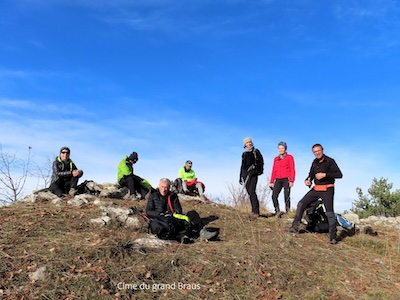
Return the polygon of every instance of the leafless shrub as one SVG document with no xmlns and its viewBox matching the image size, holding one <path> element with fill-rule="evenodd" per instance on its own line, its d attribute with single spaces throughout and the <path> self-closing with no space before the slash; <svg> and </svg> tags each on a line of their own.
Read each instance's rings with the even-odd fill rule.
<svg viewBox="0 0 400 300">
<path fill-rule="evenodd" d="M 237 207 L 243 207 L 249 205 L 250 201 L 248 194 L 244 185 L 235 184 L 231 183 L 227 183 L 227 186 L 229 194 L 228 198 L 223 201 L 232 206 Z M 256 190 L 257 195 L 260 203 L 260 207 L 265 208 L 266 210 L 268 204 L 270 200 L 271 191 L 268 185 L 263 185 L 259 180 Z M 268 176 L 266 182 L 270 182 Z"/>
<path fill-rule="evenodd" d="M 17 157 L 17 153 L 4 153 L 0 144 L 0 204 L 7 204 L 16 201 L 23 192 L 24 187 L 28 176 L 31 160 L 31 146 L 28 147 L 28 154 L 26 158 L 22 159 Z"/>
<path fill-rule="evenodd" d="M 36 162 L 33 162 L 33 167 L 31 172 L 30 173 L 31 176 L 37 178 L 37 182 L 36 187 L 38 189 L 49 187 L 51 179 L 52 173 L 52 160 L 49 158 L 47 158 L 45 163 L 43 166 L 39 166 Z"/>
</svg>

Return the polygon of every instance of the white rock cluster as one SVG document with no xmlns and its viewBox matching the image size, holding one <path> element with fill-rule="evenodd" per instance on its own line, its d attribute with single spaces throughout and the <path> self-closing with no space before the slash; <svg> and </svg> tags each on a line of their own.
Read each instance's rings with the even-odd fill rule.
<svg viewBox="0 0 400 300">
<path fill-rule="evenodd" d="M 374 227 L 377 226 L 382 226 L 382 227 L 400 229 L 400 216 L 395 217 L 373 216 L 367 217 L 369 218 L 360 219 L 358 215 L 356 214 L 343 214 L 342 216 L 344 217 L 355 224 L 362 229 L 363 227 L 368 226 Z"/>
</svg>

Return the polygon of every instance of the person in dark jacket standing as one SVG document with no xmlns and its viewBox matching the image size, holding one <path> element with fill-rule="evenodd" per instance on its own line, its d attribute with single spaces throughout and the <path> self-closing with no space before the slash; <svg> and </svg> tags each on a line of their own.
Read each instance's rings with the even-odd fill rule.
<svg viewBox="0 0 400 300">
<path fill-rule="evenodd" d="M 285 209 L 287 214 L 290 210 L 290 190 L 294 183 L 295 179 L 295 167 L 294 160 L 293 156 L 287 153 L 287 144 L 283 141 L 278 144 L 278 149 L 279 155 L 274 158 L 273 166 L 269 185 L 272 190 L 272 199 L 275 210 L 275 214 L 278 218 L 283 214 L 280 210 L 278 199 L 279 195 L 283 187 L 284 191 Z"/>
<path fill-rule="evenodd" d="M 251 220 L 257 218 L 260 214 L 259 201 L 256 192 L 256 188 L 258 180 L 259 175 L 263 174 L 264 166 L 264 162 L 263 157 L 260 151 L 254 147 L 251 137 L 246 137 L 243 141 L 244 147 L 244 151 L 242 155 L 242 160 L 240 172 L 239 184 L 244 185 L 250 198 L 252 209 L 250 216 Z"/>
<path fill-rule="evenodd" d="M 49 190 L 55 194 L 59 197 L 68 193 L 71 197 L 75 195 L 78 182 L 79 178 L 83 175 L 83 170 L 78 170 L 76 166 L 70 158 L 70 149 L 65 146 L 60 149 L 60 154 L 55 160 L 52 165 L 52 171 L 53 171 L 51 183 Z"/>
<path fill-rule="evenodd" d="M 335 161 L 335 160 L 329 157 L 324 154 L 324 149 L 321 144 L 315 144 L 312 148 L 315 158 L 311 166 L 309 174 L 305 181 L 305 185 L 312 189 L 300 200 L 298 204 L 294 221 L 288 231 L 295 233 L 299 231 L 299 228 L 302 217 L 305 210 L 309 205 L 319 199 L 323 201 L 325 208 L 329 226 L 329 236 L 331 244 L 337 244 L 337 231 L 336 224 L 337 224 L 334 211 L 334 187 L 335 179 L 343 177 L 342 173 Z M 312 182 L 314 182 L 315 185 L 311 188 Z"/>
</svg>

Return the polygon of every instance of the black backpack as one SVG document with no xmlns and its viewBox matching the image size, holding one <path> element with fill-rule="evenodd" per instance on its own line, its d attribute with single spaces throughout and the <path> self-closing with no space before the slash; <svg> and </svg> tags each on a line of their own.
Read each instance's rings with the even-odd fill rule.
<svg viewBox="0 0 400 300">
<path fill-rule="evenodd" d="M 178 194 L 184 194 L 182 186 L 182 180 L 179 178 L 178 178 L 174 180 L 171 187 L 171 191 Z"/>
<path fill-rule="evenodd" d="M 76 195 L 84 194 L 88 194 L 97 196 L 99 195 L 101 191 L 96 189 L 92 187 L 92 184 L 95 182 L 91 180 L 85 180 L 83 183 L 79 184 L 76 188 Z"/>
<path fill-rule="evenodd" d="M 257 175 L 262 175 L 264 171 L 264 161 L 262 155 L 260 151 L 254 147 L 252 152 L 254 155 L 255 161 L 254 165 L 254 169 L 257 171 Z M 245 152 L 243 152 L 242 155 L 242 161 L 244 161 L 245 156 Z M 259 157 L 257 154 L 258 151 Z"/>
<path fill-rule="evenodd" d="M 307 222 L 307 225 L 306 230 L 311 232 L 315 232 L 324 233 L 329 232 L 329 226 L 327 217 L 324 208 L 322 200 L 318 200 L 308 206 L 306 209 L 306 214 L 305 218 Z"/>
<path fill-rule="evenodd" d="M 156 234 L 158 238 L 166 240 L 170 239 L 174 239 L 176 235 L 175 225 L 174 218 L 171 216 L 161 216 L 150 220 L 149 226 L 149 230 L 152 234 Z"/>
</svg>

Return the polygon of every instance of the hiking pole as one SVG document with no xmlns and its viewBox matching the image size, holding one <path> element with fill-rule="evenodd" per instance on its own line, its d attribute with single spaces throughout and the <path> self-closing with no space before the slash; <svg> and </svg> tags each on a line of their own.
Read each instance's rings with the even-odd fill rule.
<svg viewBox="0 0 400 300">
<path fill-rule="evenodd" d="M 252 164 L 247 170 L 247 174 L 248 174 L 244 182 L 243 183 L 243 187 L 241 191 L 240 195 L 242 195 L 245 187 L 246 187 L 246 184 L 249 179 L 250 175 L 249 173 L 250 171 L 255 169 L 256 168 L 254 164 Z M 243 181 L 243 178 L 242 179 Z"/>
<path fill-rule="evenodd" d="M 144 220 L 144 222 L 148 223 L 150 220 L 150 219 L 145 213 L 141 213 L 141 212 L 136 206 L 132 206 L 131 209 L 133 215 L 136 215 Z"/>
<path fill-rule="evenodd" d="M 243 196 L 244 189 L 246 188 L 246 185 L 249 178 L 249 175 L 247 175 L 247 176 L 244 182 L 243 182 L 243 186 L 240 192 L 239 197 L 242 199 L 240 200 L 244 200 L 243 198 L 246 196 Z M 243 178 L 241 179 L 243 180 Z"/>
</svg>

